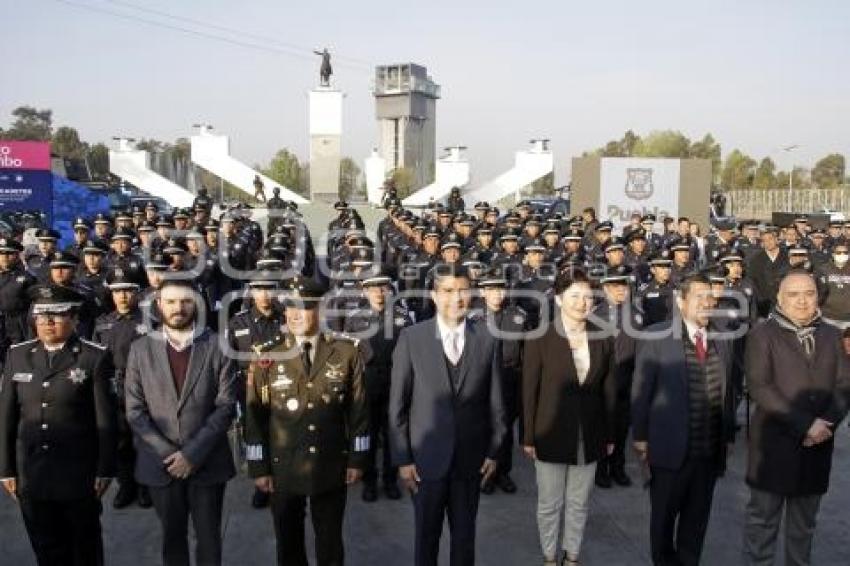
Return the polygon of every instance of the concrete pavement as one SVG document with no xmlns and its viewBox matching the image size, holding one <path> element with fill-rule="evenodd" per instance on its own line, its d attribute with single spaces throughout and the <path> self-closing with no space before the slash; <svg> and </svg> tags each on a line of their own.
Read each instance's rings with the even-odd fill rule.
<svg viewBox="0 0 850 566">
<path fill-rule="evenodd" d="M 478 563 L 484 565 L 532 565 L 541 564 L 535 519 L 535 496 L 533 465 L 518 454 L 514 476 L 521 489 L 514 495 L 482 496 L 478 529 Z M 649 564 L 648 533 L 649 504 L 647 491 L 636 487 L 594 491 L 582 558 L 585 565 L 626 566 Z M 359 486 L 351 490 L 345 528 L 347 564 L 357 566 L 401 566 L 412 564 L 413 534 L 413 511 L 409 498 L 395 502 L 381 499 L 375 504 L 363 504 Z M 252 484 L 241 476 L 229 484 L 225 512 L 224 556 L 226 564 L 244 566 L 274 564 L 275 548 L 269 512 L 251 509 L 249 502 Z M 815 564 L 832 566 L 850 564 L 850 431 L 843 425 L 839 430 L 831 489 L 822 504 L 815 544 Z M 735 447 L 728 475 L 718 483 L 703 564 L 729 566 L 742 563 L 740 556 L 743 516 L 747 493 L 742 476 L 745 462 L 743 437 Z M 135 508 L 119 511 L 111 509 L 114 486 L 107 496 L 103 519 L 107 564 L 115 566 L 142 566 L 158 564 L 159 546 L 158 524 L 153 511 Z M 0 498 L 0 564 L 28 566 L 35 563 L 17 508 L 6 496 Z M 640 471 L 632 461 L 628 466 L 633 479 L 640 479 Z M 448 564 L 446 532 L 442 564 Z"/>
</svg>

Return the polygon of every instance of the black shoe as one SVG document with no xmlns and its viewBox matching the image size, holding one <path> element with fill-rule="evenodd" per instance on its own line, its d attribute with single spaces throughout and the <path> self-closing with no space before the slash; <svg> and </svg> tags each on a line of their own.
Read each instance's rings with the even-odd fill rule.
<svg viewBox="0 0 850 566">
<path fill-rule="evenodd" d="M 378 494 L 377 487 L 373 484 L 366 484 L 363 486 L 362 497 L 363 501 L 369 503 L 375 502 L 378 498 Z"/>
<path fill-rule="evenodd" d="M 517 486 L 508 474 L 500 474 L 496 479 L 496 486 L 504 492 L 510 494 L 514 494 L 517 490 Z"/>
<path fill-rule="evenodd" d="M 611 476 L 614 482 L 618 485 L 623 487 L 627 487 L 631 486 L 633 482 L 623 469 L 614 470 Z"/>
<path fill-rule="evenodd" d="M 495 485 L 493 481 L 488 481 L 482 485 L 480 490 L 482 494 L 488 495 L 492 495 L 495 491 Z"/>
<path fill-rule="evenodd" d="M 251 502 L 252 507 L 256 509 L 261 509 L 267 507 L 269 503 L 269 494 L 260 490 L 261 489 L 255 489 Z"/>
<path fill-rule="evenodd" d="M 595 479 L 595 483 L 599 488 L 608 489 L 612 487 L 612 481 L 610 476 L 607 470 L 602 470 L 601 468 L 597 468 Z"/>
<path fill-rule="evenodd" d="M 135 484 L 119 484 L 119 489 L 113 501 L 113 507 L 116 509 L 122 509 L 131 505 L 137 499 L 137 489 Z"/>
<path fill-rule="evenodd" d="M 139 486 L 137 497 L 137 502 L 140 507 L 146 509 L 152 507 L 153 504 L 150 495 L 148 488 L 145 486 Z"/>
<path fill-rule="evenodd" d="M 397 500 L 401 499 L 402 495 L 400 490 L 398 487 L 396 481 L 391 483 L 386 483 L 384 486 L 384 491 L 387 498 L 391 500 Z"/>
</svg>

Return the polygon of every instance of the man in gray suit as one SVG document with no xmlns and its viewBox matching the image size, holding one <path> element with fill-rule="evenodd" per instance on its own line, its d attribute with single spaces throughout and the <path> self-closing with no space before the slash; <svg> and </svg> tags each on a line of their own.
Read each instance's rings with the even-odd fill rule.
<svg viewBox="0 0 850 566">
<path fill-rule="evenodd" d="M 504 402 L 501 387 L 501 348 L 484 324 L 466 320 L 471 298 L 470 278 L 465 269 L 453 264 L 441 264 L 434 268 L 435 276 L 431 296 L 436 306 L 437 316 L 403 330 L 394 353 L 389 406 L 389 434 L 394 463 L 400 466 L 400 476 L 413 496 L 415 511 L 415 565 L 420 566 L 436 566 L 444 517 L 448 514 L 451 536 L 450 561 L 452 565 L 470 565 L 474 563 L 476 517 L 481 486 L 493 476 L 506 433 Z"/>
<path fill-rule="evenodd" d="M 221 515 L 226 482 L 236 474 L 226 434 L 235 415 L 235 373 L 231 362 L 224 356 L 216 335 L 197 322 L 199 298 L 188 280 L 168 279 L 160 288 L 157 303 L 162 315 L 163 328 L 140 338 L 132 344 L 127 364 L 125 383 L 127 420 L 134 434 L 138 454 L 135 475 L 139 483 L 150 487 L 150 494 L 163 530 L 163 563 L 168 566 L 189 565 L 188 520 L 191 515 L 196 536 L 196 558 L 198 564 L 216 565 L 221 563 Z"/>
</svg>

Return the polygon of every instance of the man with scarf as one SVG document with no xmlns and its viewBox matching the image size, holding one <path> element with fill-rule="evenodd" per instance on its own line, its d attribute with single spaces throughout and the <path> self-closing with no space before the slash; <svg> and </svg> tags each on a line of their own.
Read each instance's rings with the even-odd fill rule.
<svg viewBox="0 0 850 566">
<path fill-rule="evenodd" d="M 752 330 L 746 349 L 746 372 L 750 395 L 755 406 L 751 427 L 747 476 L 750 493 L 746 516 L 744 553 L 747 564 L 767 566 L 774 563 L 777 535 L 784 512 L 785 516 L 785 563 L 789 565 L 808 565 L 811 561 L 812 542 L 820 500 L 828 489 L 835 428 L 846 414 L 850 365 L 841 344 L 841 332 L 833 326 L 822 322 L 818 306 L 817 286 L 813 277 L 804 270 L 792 270 L 782 278 L 775 307 L 767 321 Z"/>
</svg>

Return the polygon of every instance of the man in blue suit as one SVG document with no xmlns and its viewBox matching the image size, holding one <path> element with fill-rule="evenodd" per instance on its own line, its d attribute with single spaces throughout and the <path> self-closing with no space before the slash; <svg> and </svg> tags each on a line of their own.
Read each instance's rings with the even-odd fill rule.
<svg viewBox="0 0 850 566">
<path fill-rule="evenodd" d="M 708 523 L 715 482 L 725 469 L 726 444 L 734 438 L 734 389 L 731 384 L 734 368 L 730 337 L 708 328 L 711 311 L 715 305 L 709 281 L 703 274 L 688 275 L 682 280 L 676 299 L 678 307 L 671 321 L 648 326 L 638 348 L 632 391 L 632 420 L 635 448 L 641 460 L 649 465 L 651 477 L 650 490 L 651 513 L 650 522 L 651 555 L 655 565 L 698 566 Z"/>
<path fill-rule="evenodd" d="M 451 536 L 450 563 L 457 566 L 474 564 L 476 518 L 481 484 L 491 479 L 496 469 L 496 460 L 506 432 L 501 381 L 501 349 L 484 324 L 466 320 L 472 292 L 469 276 L 465 270 L 455 264 L 444 264 L 436 267 L 431 297 L 435 303 L 437 316 L 403 330 L 394 353 L 389 410 L 391 451 L 401 477 L 413 497 L 415 512 L 415 565 L 420 566 L 436 566 L 444 517 L 448 514 Z"/>
</svg>

